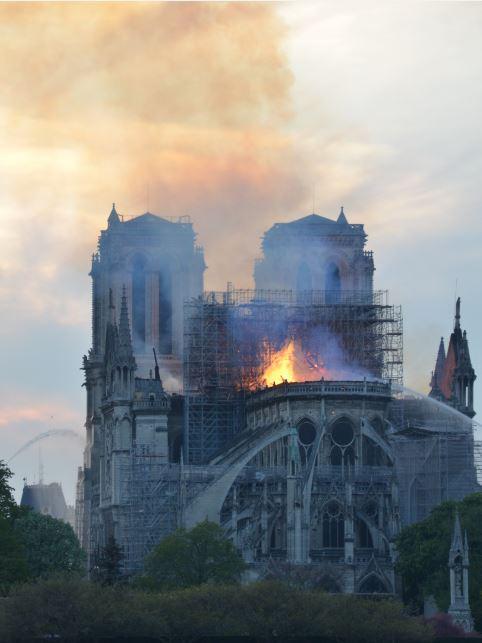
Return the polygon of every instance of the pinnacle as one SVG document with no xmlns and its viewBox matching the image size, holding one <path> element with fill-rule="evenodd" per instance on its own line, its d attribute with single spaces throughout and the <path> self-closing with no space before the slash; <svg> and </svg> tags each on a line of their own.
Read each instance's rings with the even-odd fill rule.
<svg viewBox="0 0 482 643">
<path fill-rule="evenodd" d="M 112 209 L 108 218 L 108 226 L 116 225 L 116 224 L 120 223 L 120 219 L 115 207 L 115 203 L 112 204 Z"/>
<path fill-rule="evenodd" d="M 338 224 L 342 224 L 347 225 L 348 223 L 344 210 L 344 209 L 342 205 L 340 211 L 337 221 Z"/>
<path fill-rule="evenodd" d="M 132 353 L 132 347 L 130 329 L 127 304 L 126 289 L 125 284 L 123 287 L 121 303 L 121 307 L 119 323 L 119 343 L 121 348 L 127 349 L 129 353 Z"/>
</svg>

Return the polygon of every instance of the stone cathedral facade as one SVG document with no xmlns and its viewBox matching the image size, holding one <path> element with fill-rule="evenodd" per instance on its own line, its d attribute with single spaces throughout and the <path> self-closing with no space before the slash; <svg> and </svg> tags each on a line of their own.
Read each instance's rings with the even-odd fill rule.
<svg viewBox="0 0 482 643">
<path fill-rule="evenodd" d="M 113 535 L 124 551 L 124 574 L 139 573 L 146 555 L 159 540 L 179 526 L 191 527 L 205 519 L 220 523 L 248 563 L 252 579 L 297 565 L 316 575 L 328 591 L 391 594 L 396 592 L 394 540 L 400 530 L 404 502 L 393 435 L 405 435 L 407 427 L 395 393 L 402 377 L 401 313 L 373 288 L 374 263 L 362 225 L 349 223 L 343 210 L 335 220 L 313 214 L 287 224 L 275 224 L 263 237 L 263 258 L 255 265 L 256 290 L 203 293 L 204 257 L 187 220 L 171 221 L 149 213 L 130 219 L 120 217 L 114 206 L 92 259 L 92 346 L 83 363 L 87 399 L 85 455 L 77 486 L 76 529 L 93 569 L 102 546 Z M 465 334 L 457 355 L 469 356 Z M 472 410 L 471 392 L 464 398 Z M 455 433 L 459 422 L 451 420 Z"/>
</svg>

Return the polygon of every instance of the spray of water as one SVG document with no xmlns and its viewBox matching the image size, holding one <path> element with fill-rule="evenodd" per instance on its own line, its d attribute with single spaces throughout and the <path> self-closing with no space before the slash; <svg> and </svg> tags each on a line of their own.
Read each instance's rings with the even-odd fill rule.
<svg viewBox="0 0 482 643">
<path fill-rule="evenodd" d="M 84 438 L 77 432 L 73 430 L 67 429 L 57 429 L 44 432 L 39 434 L 24 444 L 8 459 L 8 464 L 19 455 L 23 452 L 28 449 L 32 446 L 39 442 L 52 437 L 64 437 L 76 439 L 83 447 L 84 443 Z"/>
</svg>

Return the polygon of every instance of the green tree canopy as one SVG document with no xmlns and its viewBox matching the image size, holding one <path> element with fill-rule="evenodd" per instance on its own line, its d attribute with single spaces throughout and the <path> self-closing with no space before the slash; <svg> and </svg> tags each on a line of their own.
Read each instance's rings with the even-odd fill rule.
<svg viewBox="0 0 482 643">
<path fill-rule="evenodd" d="M 8 601 L 0 601 L 0 641 L 30 641 L 56 637 L 69 641 L 88 640 L 119 640 L 144 637 L 161 641 L 181 641 L 214 640 L 218 637 L 251 637 L 252 641 L 276 641 L 306 639 L 356 643 L 420 643 L 433 641 L 433 631 L 421 619 L 408 616 L 400 603 L 393 601 L 376 601 L 348 595 L 331 595 L 324 592 L 302 590 L 283 583 L 265 582 L 242 585 L 209 585 L 156 593 L 137 591 L 127 584 L 115 587 L 104 586 L 70 576 L 66 578 L 55 577 L 13 588 Z"/>
<path fill-rule="evenodd" d="M 197 525 L 192 530 L 179 529 L 160 542 L 147 558 L 145 566 L 146 574 L 145 578 L 152 587 L 163 588 L 183 588 L 199 585 L 210 582 L 221 583 L 230 583 L 238 581 L 245 566 L 243 561 L 234 547 L 231 541 L 226 538 L 221 527 L 214 523 L 206 521 Z"/>
<path fill-rule="evenodd" d="M 14 530 L 12 523 L 4 517 L 0 517 L 0 593 L 4 593 L 11 584 L 26 580 L 28 576 L 28 569 L 24 550 Z"/>
<path fill-rule="evenodd" d="M 13 488 L 10 486 L 9 481 L 12 476 L 12 472 L 4 461 L 0 460 L 0 518 L 11 519 L 15 514 L 17 506 L 13 497 Z"/>
<path fill-rule="evenodd" d="M 33 578 L 43 577 L 53 573 L 66 572 L 80 573 L 84 571 L 84 561 L 85 555 L 71 526 L 63 521 L 32 511 L 26 511 L 21 514 L 14 524 L 14 529 L 19 541 L 24 546 L 29 576 Z"/>
<path fill-rule="evenodd" d="M 426 519 L 403 529 L 397 540 L 398 559 L 397 568 L 402 577 L 405 601 L 421 609 L 423 605 L 424 596 L 433 595 L 442 611 L 447 609 L 450 601 L 448 559 L 452 536 L 456 509 L 458 508 L 463 530 L 467 530 L 470 562 L 469 575 L 469 589 L 471 606 L 478 630 L 482 627 L 482 605 L 480 593 L 482 582 L 482 493 L 477 493 L 466 497 L 463 501 L 456 503 L 451 501 L 443 503 L 434 509 Z"/>
</svg>

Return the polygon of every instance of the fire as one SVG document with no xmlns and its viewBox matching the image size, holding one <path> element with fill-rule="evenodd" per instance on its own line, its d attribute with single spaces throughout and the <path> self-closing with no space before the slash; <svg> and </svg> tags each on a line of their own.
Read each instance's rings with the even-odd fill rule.
<svg viewBox="0 0 482 643">
<path fill-rule="evenodd" d="M 303 352 L 300 341 L 291 337 L 273 357 L 269 365 L 265 370 L 261 379 L 269 386 L 285 382 L 308 381 L 315 381 L 324 378 L 329 379 L 329 373 L 323 364 L 318 363 L 308 355 Z"/>
</svg>

